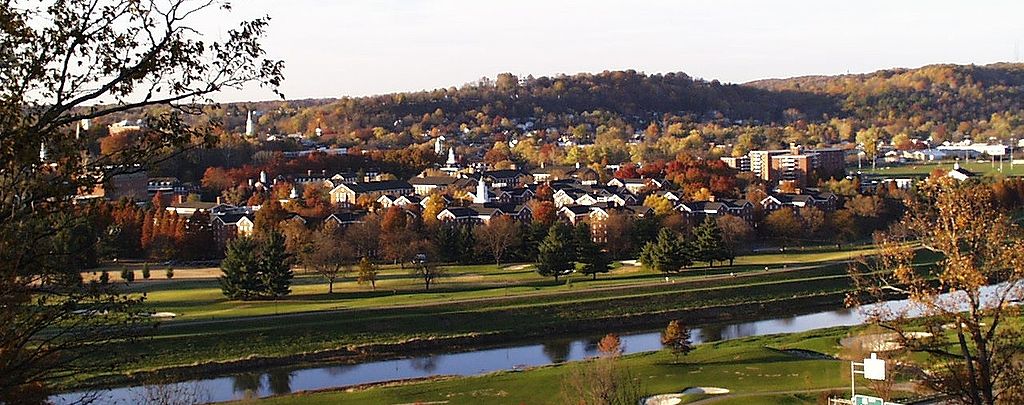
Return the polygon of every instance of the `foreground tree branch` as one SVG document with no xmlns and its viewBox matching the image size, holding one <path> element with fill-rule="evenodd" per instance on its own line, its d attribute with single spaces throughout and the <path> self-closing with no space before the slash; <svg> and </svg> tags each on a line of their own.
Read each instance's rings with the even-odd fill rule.
<svg viewBox="0 0 1024 405">
<path fill-rule="evenodd" d="M 939 253 L 941 257 L 935 266 L 919 266 L 914 263 L 915 253 L 910 244 L 891 235 L 880 234 L 875 238 L 881 252 L 877 259 L 851 268 L 851 274 L 860 290 L 860 295 L 851 295 L 851 302 L 858 303 L 861 295 L 880 301 L 894 291 L 907 296 L 911 304 L 904 308 L 866 307 L 875 323 L 895 332 L 903 346 L 911 351 L 927 354 L 916 365 L 924 371 L 922 383 L 931 389 L 967 404 L 985 404 L 1020 403 L 1024 398 L 1020 383 L 1024 370 L 1021 357 L 1024 340 L 1020 324 L 1003 322 L 1009 317 L 1020 317 L 1019 307 L 1012 303 L 1021 301 L 1024 278 L 1024 244 L 1019 227 L 994 205 L 990 187 L 979 184 L 961 184 L 948 178 L 933 178 L 921 187 L 917 200 L 911 201 L 902 225 L 929 251 Z"/>
<path fill-rule="evenodd" d="M 97 241 L 82 240 L 76 227 L 89 226 L 90 204 L 75 201 L 75 195 L 119 174 L 135 172 L 183 150 L 212 144 L 218 122 L 196 119 L 216 91 L 256 84 L 275 91 L 282 78 L 283 62 L 267 59 L 260 43 L 269 22 L 268 17 L 242 22 L 219 42 L 211 42 L 188 23 L 201 14 L 229 12 L 229 4 L 214 0 L 83 0 L 49 1 L 5 0 L 0 8 L 0 129 L 0 403 L 29 403 L 45 401 L 54 384 L 72 376 L 103 371 L 114 365 L 110 344 L 121 344 L 143 333 L 147 324 L 137 309 L 142 297 L 126 296 L 114 286 L 84 285 L 79 275 L 84 263 L 80 254 Z M 128 111 L 143 118 L 146 129 L 137 141 L 124 148 L 104 154 L 87 153 L 97 140 L 78 130 L 80 121 Z"/>
</svg>

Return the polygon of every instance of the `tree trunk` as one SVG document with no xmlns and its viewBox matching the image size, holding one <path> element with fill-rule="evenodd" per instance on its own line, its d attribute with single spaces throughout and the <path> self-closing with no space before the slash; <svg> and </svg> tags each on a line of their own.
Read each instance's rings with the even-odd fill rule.
<svg viewBox="0 0 1024 405">
<path fill-rule="evenodd" d="M 333 294 L 333 289 L 334 279 L 329 279 L 329 294 Z"/>
</svg>

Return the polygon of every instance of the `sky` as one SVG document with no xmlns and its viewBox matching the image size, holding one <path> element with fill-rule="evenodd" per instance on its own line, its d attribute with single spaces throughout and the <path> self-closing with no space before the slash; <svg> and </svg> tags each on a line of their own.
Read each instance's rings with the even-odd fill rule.
<svg viewBox="0 0 1024 405">
<path fill-rule="evenodd" d="M 684 72 L 695 77 L 737 83 L 766 78 L 870 72 L 895 67 L 917 67 L 934 63 L 983 64 L 1020 60 L 1024 45 L 1024 1 L 892 1 L 861 0 L 833 1 L 739 0 L 691 1 L 429 0 L 232 0 L 233 12 L 203 19 L 198 23 L 212 38 L 241 20 L 267 14 L 273 19 L 264 43 L 269 56 L 286 61 L 285 81 L 280 89 L 288 99 L 359 96 L 457 86 L 504 72 L 537 76 L 630 69 L 648 73 Z M 249 101 L 275 99 L 271 92 L 254 87 L 218 95 L 219 101 Z"/>
</svg>

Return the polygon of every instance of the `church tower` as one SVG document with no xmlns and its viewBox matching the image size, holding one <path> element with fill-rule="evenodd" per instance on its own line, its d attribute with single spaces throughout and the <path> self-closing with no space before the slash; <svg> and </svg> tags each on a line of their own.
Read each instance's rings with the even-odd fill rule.
<svg viewBox="0 0 1024 405">
<path fill-rule="evenodd" d="M 481 204 L 490 203 L 489 190 L 483 177 L 481 177 L 478 182 L 476 193 L 474 197 L 474 203 Z"/>
<path fill-rule="evenodd" d="M 255 125 L 253 119 L 253 114 L 251 110 L 248 113 L 245 132 L 246 136 L 250 137 L 254 136 L 255 129 Z"/>
</svg>

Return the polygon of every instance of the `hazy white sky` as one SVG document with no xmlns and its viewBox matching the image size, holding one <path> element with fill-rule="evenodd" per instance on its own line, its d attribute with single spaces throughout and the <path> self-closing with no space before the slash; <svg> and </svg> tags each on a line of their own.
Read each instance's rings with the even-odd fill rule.
<svg viewBox="0 0 1024 405">
<path fill-rule="evenodd" d="M 1024 47 L 1024 1 L 851 1 L 757 1 L 753 0 L 681 1 L 599 1 L 519 0 L 515 1 L 401 0 L 364 1 L 292 0 L 233 0 L 234 11 L 227 18 L 209 22 L 218 29 L 229 29 L 228 22 L 268 13 L 273 19 L 266 45 L 271 56 L 286 60 L 286 79 L 282 89 L 288 99 L 353 96 L 449 87 L 504 72 L 535 76 L 624 69 L 653 73 L 682 71 L 697 77 L 732 82 L 801 75 L 867 72 L 890 67 L 914 67 L 935 63 L 983 64 L 1019 59 L 1017 48 Z M 272 99 L 270 92 L 253 89 L 221 95 L 223 101 Z"/>
</svg>

